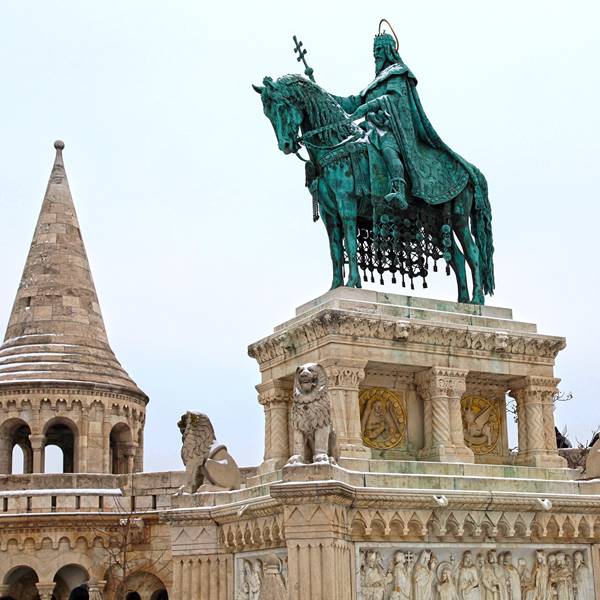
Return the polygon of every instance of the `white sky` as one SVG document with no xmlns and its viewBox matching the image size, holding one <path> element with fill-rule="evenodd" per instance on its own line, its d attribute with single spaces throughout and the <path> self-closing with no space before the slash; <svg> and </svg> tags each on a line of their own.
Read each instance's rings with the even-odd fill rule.
<svg viewBox="0 0 600 600">
<path fill-rule="evenodd" d="M 51 167 L 54 138 L 66 140 L 65 162 L 111 343 L 120 361 L 151 399 L 146 430 L 146 470 L 180 468 L 178 418 L 186 409 L 202 410 L 212 418 L 218 436 L 243 465 L 259 463 L 263 452 L 262 412 L 253 386 L 260 381 L 257 366 L 246 354 L 247 345 L 271 332 L 273 326 L 292 316 L 294 307 L 326 291 L 331 279 L 325 231 L 321 223 L 313 224 L 300 161 L 278 152 L 272 129 L 250 84 L 298 70 L 290 38 L 295 33 L 304 41 L 319 84 L 338 94 L 358 93 L 373 77 L 372 40 L 380 17 L 389 18 L 400 36 L 400 54 L 419 79 L 419 92 L 428 116 L 444 140 L 483 171 L 488 180 L 494 218 L 497 295 L 488 303 L 512 308 L 517 319 L 537 322 L 541 332 L 567 336 L 569 346 L 558 359 L 556 373 L 576 399 L 558 408 L 558 425 L 567 425 L 572 438 L 586 439 L 600 420 L 597 408 L 600 383 L 595 302 L 600 290 L 596 257 L 600 228 L 597 164 L 600 156 L 598 108 L 600 43 L 597 30 L 600 11 L 596 2 L 511 1 L 327 2 L 213 2 L 104 1 L 98 2 L 35 1 L 4 3 L 0 22 L 3 56 L 2 65 L 0 169 L 0 329 L 5 329 Z M 419 294 L 455 300 L 454 281 L 438 273 Z"/>
</svg>

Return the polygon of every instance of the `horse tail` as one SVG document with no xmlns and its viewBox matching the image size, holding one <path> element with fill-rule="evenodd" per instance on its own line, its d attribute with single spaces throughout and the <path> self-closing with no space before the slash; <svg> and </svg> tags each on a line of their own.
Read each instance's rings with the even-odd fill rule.
<svg viewBox="0 0 600 600">
<path fill-rule="evenodd" d="M 482 282 L 483 292 L 488 295 L 493 295 L 495 284 L 493 257 L 494 250 L 492 230 L 492 219 L 491 208 L 488 197 L 487 183 L 482 173 L 475 169 L 474 194 L 474 200 L 471 212 L 471 222 L 472 232 L 478 248 L 480 257 L 481 278 Z"/>
</svg>

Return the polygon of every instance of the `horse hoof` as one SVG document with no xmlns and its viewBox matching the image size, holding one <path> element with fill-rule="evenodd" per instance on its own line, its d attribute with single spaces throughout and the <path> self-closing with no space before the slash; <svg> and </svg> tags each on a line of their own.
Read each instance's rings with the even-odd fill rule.
<svg viewBox="0 0 600 600">
<path fill-rule="evenodd" d="M 484 305 L 485 301 L 483 293 L 479 290 L 476 290 L 473 295 L 472 304 L 480 305 Z"/>
<path fill-rule="evenodd" d="M 362 288 L 362 286 L 360 278 L 356 278 L 358 279 L 351 279 L 346 283 L 346 287 L 355 288 Z"/>
</svg>

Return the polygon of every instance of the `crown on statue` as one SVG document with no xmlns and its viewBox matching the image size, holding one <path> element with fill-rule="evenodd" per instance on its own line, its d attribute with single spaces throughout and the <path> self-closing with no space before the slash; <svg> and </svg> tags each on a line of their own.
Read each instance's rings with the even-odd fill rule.
<svg viewBox="0 0 600 600">
<path fill-rule="evenodd" d="M 397 49 L 397 43 L 394 37 L 388 33 L 379 33 L 375 35 L 373 48 L 375 49 L 381 47 L 386 47 L 395 50 Z"/>
</svg>

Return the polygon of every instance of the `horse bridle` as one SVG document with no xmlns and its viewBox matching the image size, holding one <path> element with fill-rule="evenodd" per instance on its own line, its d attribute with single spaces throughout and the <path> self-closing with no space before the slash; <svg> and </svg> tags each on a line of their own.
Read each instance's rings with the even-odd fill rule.
<svg viewBox="0 0 600 600">
<path fill-rule="evenodd" d="M 333 145 L 318 145 L 308 141 L 307 138 L 311 138 L 319 134 L 347 123 L 346 119 L 333 123 L 311 130 L 300 136 L 295 138 L 295 142 L 299 145 L 304 145 L 308 151 L 308 149 L 319 150 L 334 150 L 341 147 L 350 141 L 354 141 L 359 138 L 360 134 L 359 131 L 338 143 Z M 308 161 L 305 159 L 299 155 L 299 150 L 294 153 L 298 158 L 304 162 Z"/>
</svg>

